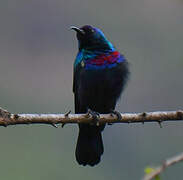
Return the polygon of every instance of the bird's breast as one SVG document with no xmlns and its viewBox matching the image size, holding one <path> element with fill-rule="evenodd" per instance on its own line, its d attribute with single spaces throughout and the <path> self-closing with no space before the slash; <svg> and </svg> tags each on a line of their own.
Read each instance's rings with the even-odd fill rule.
<svg viewBox="0 0 183 180">
<path fill-rule="evenodd" d="M 97 70 L 101 69 L 112 68 L 116 66 L 120 63 L 124 61 L 125 61 L 125 60 L 124 56 L 119 53 L 118 51 L 116 51 L 109 53 L 105 54 L 101 54 L 96 56 L 92 58 L 88 58 L 83 60 L 82 62 L 81 60 L 81 66 L 87 70 L 92 69 L 97 69 Z"/>
</svg>

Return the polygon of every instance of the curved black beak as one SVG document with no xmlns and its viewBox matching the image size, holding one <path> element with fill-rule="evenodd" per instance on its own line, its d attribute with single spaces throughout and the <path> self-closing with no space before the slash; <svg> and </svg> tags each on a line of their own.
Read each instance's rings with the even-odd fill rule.
<svg viewBox="0 0 183 180">
<path fill-rule="evenodd" d="M 78 33 L 84 35 L 85 33 L 83 30 L 77 27 L 73 26 L 71 26 L 70 29 L 74 30 Z"/>
</svg>

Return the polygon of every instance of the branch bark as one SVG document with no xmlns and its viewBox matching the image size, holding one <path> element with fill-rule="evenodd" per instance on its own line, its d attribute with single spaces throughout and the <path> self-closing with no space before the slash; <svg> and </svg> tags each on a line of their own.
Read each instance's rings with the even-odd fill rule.
<svg viewBox="0 0 183 180">
<path fill-rule="evenodd" d="M 0 108 L 0 126 L 2 126 L 6 127 L 10 125 L 29 124 L 47 124 L 52 125 L 57 128 L 56 124 L 62 124 L 62 127 L 64 124 L 71 123 L 92 123 L 92 116 L 89 114 L 70 114 L 70 112 L 69 112 L 65 114 L 15 114 L 11 113 L 4 109 Z M 131 113 L 123 113 L 121 114 L 122 118 L 120 121 L 117 116 L 113 114 L 100 114 L 99 120 L 99 124 L 106 123 L 138 123 L 153 122 L 157 122 L 161 125 L 162 122 L 167 121 L 182 121 L 183 119 L 183 110 L 177 110 L 179 111 L 155 112 Z"/>
<path fill-rule="evenodd" d="M 159 175 L 168 167 L 176 163 L 183 161 L 183 153 L 179 155 L 178 155 L 167 160 L 160 166 L 156 168 L 155 169 L 152 173 L 145 175 L 146 176 L 142 179 L 145 180 L 154 180 L 152 179 Z"/>
</svg>

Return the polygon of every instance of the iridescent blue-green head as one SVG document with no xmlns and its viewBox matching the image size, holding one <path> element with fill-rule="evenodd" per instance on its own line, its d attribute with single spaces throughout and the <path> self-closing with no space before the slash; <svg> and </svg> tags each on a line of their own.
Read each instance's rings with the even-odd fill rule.
<svg viewBox="0 0 183 180">
<path fill-rule="evenodd" d="M 78 28 L 74 26 L 71 27 L 71 29 L 75 30 L 77 34 L 77 37 L 79 46 L 79 50 L 85 49 L 84 50 L 105 51 L 113 51 L 114 49 L 113 45 L 108 41 L 103 33 L 100 29 L 93 27 L 89 25 L 85 25 L 84 27 Z"/>
</svg>

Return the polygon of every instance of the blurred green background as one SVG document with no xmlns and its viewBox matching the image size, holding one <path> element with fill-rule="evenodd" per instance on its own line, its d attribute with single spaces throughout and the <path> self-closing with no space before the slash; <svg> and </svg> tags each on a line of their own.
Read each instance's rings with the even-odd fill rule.
<svg viewBox="0 0 183 180">
<path fill-rule="evenodd" d="M 174 110 L 183 108 L 183 100 L 182 96 L 183 86 L 183 0 L 116 0 L 112 1 L 82 0 L 31 0 L 27 1 L 19 0 L 0 0 L 0 6 L 0 96 L 0 106 L 14 113 L 62 113 L 73 109 L 72 78 L 72 65 L 77 52 L 77 44 L 75 33 L 68 30 L 71 25 L 81 26 L 87 24 L 101 28 L 116 47 L 126 56 L 130 63 L 131 75 L 130 81 L 116 109 L 122 112 L 134 112 L 168 110 Z M 156 165 L 160 163 L 166 158 L 183 151 L 183 122 L 166 122 L 161 129 L 157 123 L 135 124 L 117 124 L 106 127 L 103 135 L 105 150 L 101 163 L 97 166 L 92 168 L 79 166 L 75 160 L 74 153 L 78 130 L 77 125 L 67 125 L 63 128 L 56 129 L 46 125 L 30 125 L 14 126 L 6 128 L 0 127 L 0 179 L 7 180 L 43 180 L 71 179 L 78 180 L 91 180 L 95 179 L 106 180 L 127 180 L 142 179 L 144 172 L 144 168 L 148 165 Z M 183 178 L 182 173 L 183 164 L 178 164 L 167 170 L 162 177 L 167 180 L 177 180 Z"/>
</svg>

